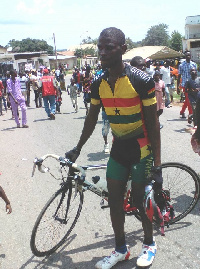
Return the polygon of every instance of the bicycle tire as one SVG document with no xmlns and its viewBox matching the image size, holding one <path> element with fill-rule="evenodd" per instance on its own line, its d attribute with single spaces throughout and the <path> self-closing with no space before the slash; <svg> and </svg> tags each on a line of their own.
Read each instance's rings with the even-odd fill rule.
<svg viewBox="0 0 200 269">
<path fill-rule="evenodd" d="M 193 169 L 186 165 L 180 163 L 174 162 L 171 162 L 162 164 L 163 186 L 163 191 L 169 191 L 170 197 L 170 203 L 173 207 L 175 215 L 173 219 L 169 220 L 168 224 L 172 224 L 182 219 L 191 212 L 197 203 L 200 196 L 200 180 L 198 175 Z"/>
<path fill-rule="evenodd" d="M 79 217 L 82 208 L 83 200 L 83 193 L 78 190 L 76 198 L 74 196 L 74 192 L 75 188 L 71 186 L 65 186 L 57 191 L 48 201 L 42 210 L 37 219 L 33 228 L 30 243 L 31 249 L 34 255 L 40 257 L 49 255 L 56 251 L 66 240 L 69 235 L 73 229 Z M 62 221 L 65 219 L 64 215 L 66 214 L 66 221 Z"/>
<path fill-rule="evenodd" d="M 175 216 L 174 218 L 165 223 L 166 226 L 177 222 L 182 219 L 191 212 L 197 203 L 200 196 L 200 181 L 199 177 L 195 171 L 190 167 L 186 165 L 180 163 L 174 162 L 162 163 L 163 187 L 163 191 L 169 191 L 170 195 L 170 200 L 171 198 L 170 204 L 173 207 Z M 141 217 L 138 210 L 132 213 L 139 221 L 141 221 Z"/>
</svg>

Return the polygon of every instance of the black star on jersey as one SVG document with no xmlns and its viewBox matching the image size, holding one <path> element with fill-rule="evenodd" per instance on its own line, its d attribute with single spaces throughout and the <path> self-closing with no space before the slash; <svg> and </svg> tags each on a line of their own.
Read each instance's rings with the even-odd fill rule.
<svg viewBox="0 0 200 269">
<path fill-rule="evenodd" d="M 147 145 L 147 150 L 150 152 L 152 152 L 152 149 L 150 145 Z"/>
<path fill-rule="evenodd" d="M 120 110 L 116 108 L 114 111 L 115 111 L 115 115 L 120 115 Z"/>
</svg>

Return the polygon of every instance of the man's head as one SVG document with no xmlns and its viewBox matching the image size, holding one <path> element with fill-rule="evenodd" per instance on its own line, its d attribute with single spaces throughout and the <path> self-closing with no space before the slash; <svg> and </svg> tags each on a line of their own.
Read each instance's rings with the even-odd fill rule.
<svg viewBox="0 0 200 269">
<path fill-rule="evenodd" d="M 154 77 L 154 79 L 157 83 L 160 79 L 160 72 L 157 70 L 156 70 L 153 77 Z"/>
<path fill-rule="evenodd" d="M 185 51 L 185 57 L 187 62 L 189 63 L 191 58 L 191 54 L 190 51 Z"/>
<path fill-rule="evenodd" d="M 148 57 L 146 60 L 146 67 L 149 68 L 150 68 L 151 64 L 151 61 Z"/>
<path fill-rule="evenodd" d="M 134 56 L 130 62 L 131 66 L 133 66 L 143 71 L 145 71 L 146 67 L 145 60 L 140 56 L 135 56 L 135 58 Z"/>
<path fill-rule="evenodd" d="M 164 64 L 165 67 L 169 67 L 170 65 L 170 61 L 168 60 L 166 60 Z"/>
<path fill-rule="evenodd" d="M 48 69 L 44 68 L 46 69 L 43 69 L 43 73 L 44 75 L 48 75 L 49 73 Z"/>
<path fill-rule="evenodd" d="M 11 71 L 10 69 L 10 75 L 13 80 L 15 79 L 16 76 L 17 78 L 17 74 L 16 70 L 12 69 Z"/>
<path fill-rule="evenodd" d="M 122 63 L 122 56 L 125 52 L 127 48 L 125 44 L 125 36 L 123 32 L 121 30 L 114 27 L 110 27 L 105 29 L 100 33 L 100 34 L 98 42 L 98 46 L 99 54 L 101 62 L 103 68 L 111 68 L 115 66 Z"/>
</svg>

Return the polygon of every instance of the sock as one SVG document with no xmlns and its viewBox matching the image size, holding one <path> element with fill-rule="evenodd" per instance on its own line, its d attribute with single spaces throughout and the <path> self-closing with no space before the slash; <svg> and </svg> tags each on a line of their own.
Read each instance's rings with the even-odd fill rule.
<svg viewBox="0 0 200 269">
<path fill-rule="evenodd" d="M 145 240 L 147 241 L 144 240 L 143 244 L 150 246 L 154 246 L 155 244 L 156 243 L 152 240 L 153 241 L 148 240 L 150 241 Z"/>
<path fill-rule="evenodd" d="M 115 251 L 116 251 L 122 254 L 125 254 L 127 250 L 127 247 L 125 243 L 124 245 L 119 247 L 120 246 L 117 247 L 116 245 Z"/>
</svg>

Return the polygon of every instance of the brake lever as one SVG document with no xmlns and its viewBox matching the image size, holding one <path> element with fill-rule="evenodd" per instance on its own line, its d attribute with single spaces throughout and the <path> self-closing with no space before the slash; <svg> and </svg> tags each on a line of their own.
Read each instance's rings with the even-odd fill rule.
<svg viewBox="0 0 200 269">
<path fill-rule="evenodd" d="M 42 166 L 43 159 L 38 159 L 37 156 L 34 160 L 34 163 L 32 173 L 32 178 L 35 172 L 36 166 L 38 166 L 38 170 L 42 173 L 50 172 L 48 171 L 51 170 L 47 167 Z"/>
<path fill-rule="evenodd" d="M 35 172 L 36 166 L 38 163 L 39 160 L 36 156 L 33 162 L 32 176 L 33 177 Z"/>
</svg>

